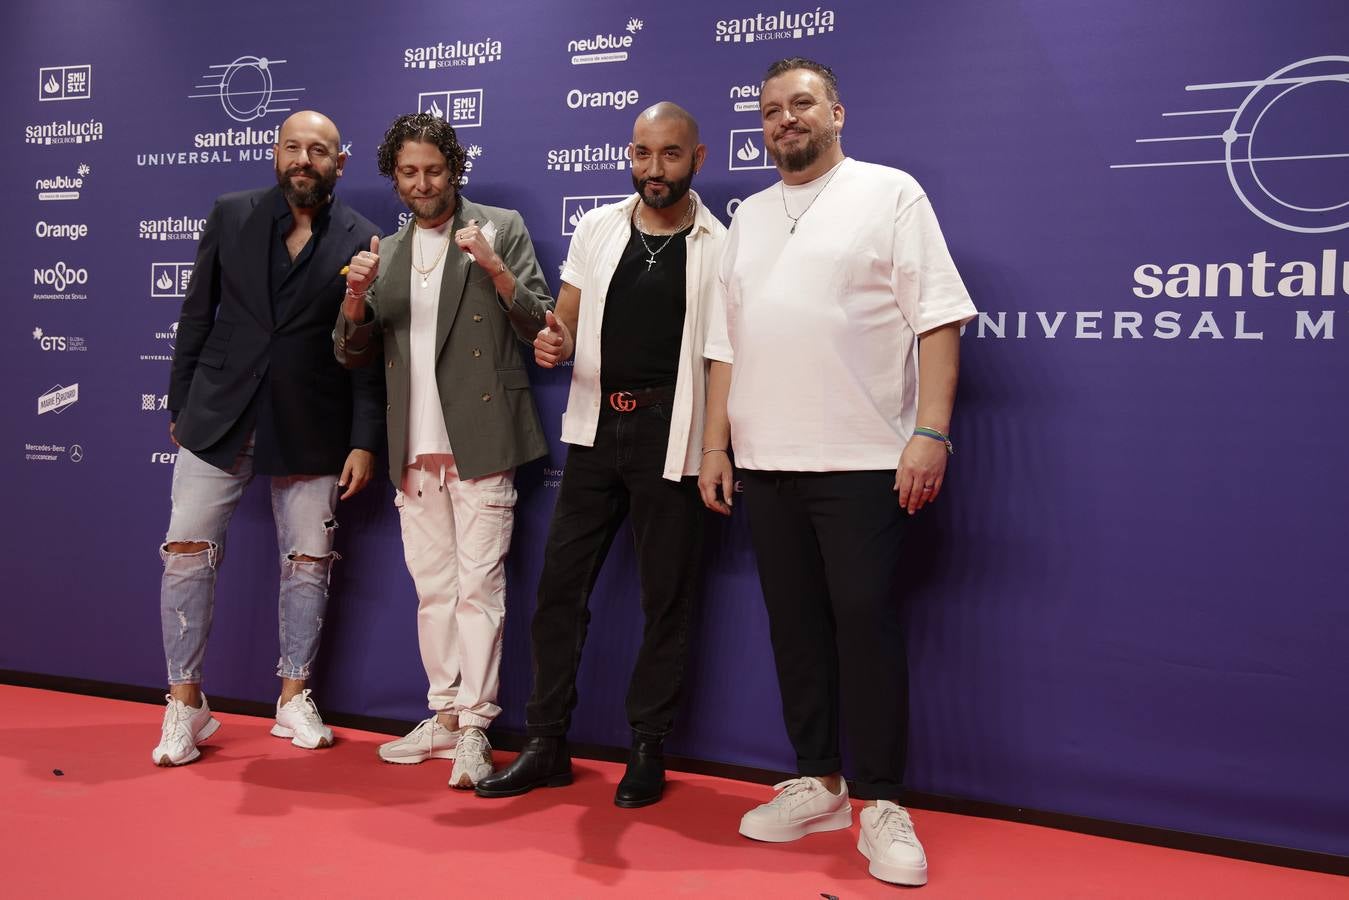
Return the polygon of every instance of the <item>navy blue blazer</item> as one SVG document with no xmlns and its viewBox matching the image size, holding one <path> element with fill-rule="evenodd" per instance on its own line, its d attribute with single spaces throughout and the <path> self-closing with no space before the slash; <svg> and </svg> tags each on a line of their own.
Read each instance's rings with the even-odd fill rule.
<svg viewBox="0 0 1349 900">
<path fill-rule="evenodd" d="M 340 270 L 360 249 L 367 249 L 378 228 L 334 197 L 326 231 L 309 261 L 297 301 L 274 316 L 269 289 L 269 256 L 273 233 L 273 211 L 280 187 L 224 195 L 216 201 L 203 232 L 180 315 L 168 399 L 178 442 L 217 467 L 230 469 L 252 426 L 256 428 L 254 467 L 259 474 L 316 475 L 339 474 L 352 447 L 376 451 L 384 437 L 384 378 L 379 370 L 347 371 L 333 358 L 331 332 L 346 286 Z M 250 422 L 249 409 L 255 410 L 256 422 Z"/>
</svg>

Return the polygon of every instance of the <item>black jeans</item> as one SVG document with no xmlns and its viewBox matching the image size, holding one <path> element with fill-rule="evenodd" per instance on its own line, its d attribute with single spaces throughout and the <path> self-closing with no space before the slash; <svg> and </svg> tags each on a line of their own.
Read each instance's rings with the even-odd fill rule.
<svg viewBox="0 0 1349 900">
<path fill-rule="evenodd" d="M 672 482 L 662 477 L 670 424 L 668 404 L 622 413 L 602 410 L 593 447 L 570 446 L 548 535 L 536 609 L 532 624 L 533 690 L 526 712 L 527 733 L 532 736 L 565 736 L 577 701 L 576 678 L 590 616 L 588 603 L 602 564 L 622 522 L 630 514 L 637 558 L 644 629 L 626 700 L 626 712 L 633 731 L 646 738 L 663 738 L 671 729 L 683 681 L 691 612 L 700 588 L 701 551 L 705 511 L 693 477 Z"/>
<path fill-rule="evenodd" d="M 894 575 L 907 515 L 897 506 L 893 471 L 831 472 L 778 472 L 741 470 L 752 538 L 768 616 L 786 726 L 801 775 L 827 775 L 843 770 L 839 744 L 840 712 L 847 731 L 852 773 L 852 793 L 856 798 L 897 800 L 902 789 L 907 747 L 908 685 L 905 639 Z"/>
</svg>

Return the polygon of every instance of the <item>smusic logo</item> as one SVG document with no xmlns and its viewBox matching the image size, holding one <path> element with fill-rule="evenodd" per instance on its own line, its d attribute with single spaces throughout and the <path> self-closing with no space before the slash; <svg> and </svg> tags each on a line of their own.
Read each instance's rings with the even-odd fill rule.
<svg viewBox="0 0 1349 900">
<path fill-rule="evenodd" d="M 586 195 L 584 196 L 565 196 L 562 200 L 562 236 L 569 236 L 573 235 L 583 216 L 590 211 L 604 205 L 625 200 L 630 195 Z"/>
<path fill-rule="evenodd" d="M 151 299 L 182 299 L 190 282 L 194 264 L 181 262 L 171 263 L 155 262 L 151 268 Z"/>
<path fill-rule="evenodd" d="M 40 68 L 38 82 L 38 100 L 44 102 L 70 100 L 86 100 L 91 98 L 92 65 L 83 65 L 48 67 Z"/>
<path fill-rule="evenodd" d="M 483 105 L 484 93 L 482 89 L 466 89 L 435 92 L 423 92 L 418 95 L 418 111 L 428 113 L 446 121 L 456 129 L 481 126 L 483 122 Z"/>
<path fill-rule="evenodd" d="M 728 161 L 728 170 L 733 171 L 756 171 L 776 168 L 762 141 L 762 130 L 757 128 L 751 129 L 734 129 L 730 130 Z"/>
</svg>

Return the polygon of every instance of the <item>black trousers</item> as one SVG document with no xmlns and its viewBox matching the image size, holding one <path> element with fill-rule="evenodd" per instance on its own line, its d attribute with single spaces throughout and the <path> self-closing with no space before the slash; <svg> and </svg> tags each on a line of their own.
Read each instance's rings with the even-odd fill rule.
<svg viewBox="0 0 1349 900">
<path fill-rule="evenodd" d="M 895 570 L 907 517 L 893 492 L 894 471 L 830 472 L 780 472 L 741 470 L 752 538 L 768 615 L 786 726 L 801 775 L 827 775 L 843 770 L 839 740 L 840 717 L 847 729 L 853 797 L 897 800 L 902 789 L 907 747 L 908 681 L 905 643 L 900 604 L 895 591 Z"/>
<path fill-rule="evenodd" d="M 593 447 L 570 446 L 549 532 L 532 629 L 533 689 L 526 711 L 527 733 L 532 736 L 561 736 L 566 734 L 577 701 L 576 678 L 590 617 L 588 602 L 603 562 L 624 519 L 630 516 L 635 541 L 644 625 L 641 644 L 627 694 L 626 712 L 633 731 L 643 737 L 661 739 L 671 730 L 683 682 L 688 646 L 690 616 L 701 585 L 701 553 L 705 511 L 693 477 L 674 482 L 662 478 L 670 424 L 670 406 L 656 405 L 625 413 L 602 410 Z"/>
</svg>

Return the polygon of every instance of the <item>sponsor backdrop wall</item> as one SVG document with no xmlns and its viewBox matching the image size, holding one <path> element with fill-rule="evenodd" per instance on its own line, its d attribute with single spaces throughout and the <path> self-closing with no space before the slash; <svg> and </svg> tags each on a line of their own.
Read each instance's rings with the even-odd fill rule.
<svg viewBox="0 0 1349 900">
<path fill-rule="evenodd" d="M 776 57 L 809 54 L 837 67 L 848 113 L 843 142 L 851 155 L 908 169 L 926 186 L 982 316 L 967 328 L 949 488 L 913 528 L 902 598 L 914 674 L 910 785 L 919 790 L 1349 855 L 1349 782 L 1343 776 L 1349 692 L 1343 523 L 1349 487 L 1345 385 L 1349 380 L 1349 15 L 1342 1 L 1069 3 L 695 1 L 670 8 L 622 2 L 318 4 L 47 3 L 6 6 L 3 81 L 5 321 L 3 614 L 0 667 L 144 685 L 163 683 L 156 595 L 173 457 L 164 405 L 177 316 L 202 223 L 216 194 L 272 183 L 271 143 L 287 111 L 313 106 L 337 120 L 350 157 L 340 195 L 391 233 L 403 210 L 375 170 L 373 148 L 393 115 L 421 108 L 449 118 L 469 151 L 468 197 L 521 210 L 553 285 L 578 215 L 631 190 L 625 147 L 635 113 L 657 99 L 677 99 L 700 119 L 709 157 L 695 187 L 725 221 L 740 199 L 775 182 L 758 130 L 757 81 Z M 669 749 L 701 758 L 782 770 L 791 766 L 744 515 L 713 527 L 687 703 Z M 341 509 L 340 563 L 316 686 L 322 709 L 414 720 L 424 715 L 424 685 L 390 485 L 381 481 Z M 255 484 L 232 523 L 207 668 L 207 693 L 262 700 L 274 698 L 276 551 L 266 493 Z M 519 473 L 521 504 L 512 557 L 502 725 L 519 729 L 529 680 L 528 633 L 541 550 L 565 454 L 556 438 L 570 370 L 531 373 L 552 453 Z M 622 745 L 628 738 L 621 704 L 640 626 L 631 542 L 625 536 L 614 550 L 596 593 L 574 740 Z M 145 712 L 147 749 L 158 722 Z"/>
</svg>

